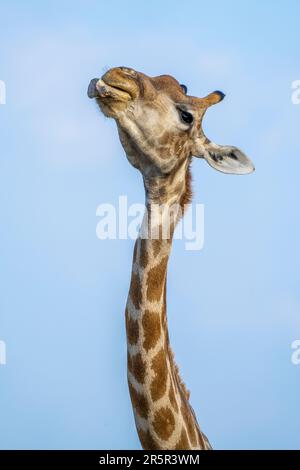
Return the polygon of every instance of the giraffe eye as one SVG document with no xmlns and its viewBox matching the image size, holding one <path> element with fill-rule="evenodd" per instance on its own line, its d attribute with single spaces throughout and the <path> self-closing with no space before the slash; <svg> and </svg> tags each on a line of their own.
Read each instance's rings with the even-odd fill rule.
<svg viewBox="0 0 300 470">
<path fill-rule="evenodd" d="M 194 119 L 192 114 L 188 112 L 183 110 L 179 110 L 181 117 L 181 118 L 185 123 L 190 124 L 193 122 L 193 118 Z"/>
</svg>

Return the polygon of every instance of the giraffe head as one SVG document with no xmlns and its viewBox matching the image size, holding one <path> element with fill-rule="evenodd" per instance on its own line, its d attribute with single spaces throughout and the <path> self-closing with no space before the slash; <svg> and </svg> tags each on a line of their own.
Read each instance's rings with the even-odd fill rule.
<svg viewBox="0 0 300 470">
<path fill-rule="evenodd" d="M 178 168 L 184 160 L 189 160 L 192 156 L 203 158 L 214 168 L 224 173 L 243 174 L 254 172 L 254 166 L 244 153 L 235 147 L 218 145 L 210 141 L 205 135 L 202 128 L 202 121 L 207 108 L 221 101 L 225 96 L 221 91 L 216 91 L 203 98 L 188 96 L 186 87 L 169 75 L 150 77 L 127 67 L 116 67 L 106 72 L 101 79 L 94 79 L 89 83 L 88 96 L 96 99 L 104 115 L 115 119 L 118 129 L 121 142 L 131 164 L 140 170 L 144 176 L 152 176 L 169 174 Z"/>
</svg>

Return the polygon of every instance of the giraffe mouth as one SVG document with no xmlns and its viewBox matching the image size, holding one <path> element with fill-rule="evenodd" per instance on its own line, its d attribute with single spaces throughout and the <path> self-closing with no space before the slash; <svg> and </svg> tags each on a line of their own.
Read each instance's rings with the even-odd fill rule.
<svg viewBox="0 0 300 470">
<path fill-rule="evenodd" d="M 127 89 L 126 85 L 115 82 L 111 80 L 105 80 L 96 78 L 92 79 L 89 85 L 87 94 L 89 98 L 105 99 L 107 98 L 119 101 L 129 101 L 132 97 L 129 90 Z"/>
</svg>

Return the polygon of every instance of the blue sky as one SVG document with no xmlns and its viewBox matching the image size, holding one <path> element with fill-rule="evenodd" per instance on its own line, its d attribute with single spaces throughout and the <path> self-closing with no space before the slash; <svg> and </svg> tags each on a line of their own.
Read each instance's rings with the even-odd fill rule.
<svg viewBox="0 0 300 470">
<path fill-rule="evenodd" d="M 133 240 L 99 240 L 96 236 L 96 207 L 102 203 L 117 203 L 119 195 L 127 195 L 129 202 L 144 202 L 141 176 L 127 163 L 113 122 L 102 117 L 93 102 L 87 99 L 86 90 L 90 79 L 112 66 L 126 65 L 151 75 L 170 73 L 188 86 L 190 94 L 202 96 L 218 88 L 226 93 L 226 99 L 207 113 L 204 124 L 206 135 L 219 143 L 239 146 L 255 161 L 256 173 L 248 177 L 221 175 L 196 158 L 193 164 L 194 203 L 205 203 L 205 243 L 202 251 L 185 251 L 183 241 L 176 241 L 171 256 L 168 293 L 171 342 L 200 422 L 215 449 L 300 448 L 300 420 L 299 403 L 300 367 L 291 363 L 291 342 L 300 338 L 299 241 L 300 105 L 291 104 L 292 82 L 300 79 L 299 56 L 299 1 L 165 1 L 139 2 L 65 1 L 31 2 L 1 2 L 0 77 L 6 84 L 6 105 L 0 105 L 0 168 L 1 256 L 0 337 L 7 345 L 7 364 L 0 367 L 0 448 L 16 449 L 139 448 L 126 383 L 126 353 L 123 315 L 129 281 Z"/>
</svg>

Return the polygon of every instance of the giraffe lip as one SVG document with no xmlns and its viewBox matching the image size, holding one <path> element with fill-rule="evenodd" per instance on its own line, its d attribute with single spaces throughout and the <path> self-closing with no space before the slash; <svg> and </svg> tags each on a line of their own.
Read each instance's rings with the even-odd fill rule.
<svg viewBox="0 0 300 470">
<path fill-rule="evenodd" d="M 130 98 L 131 96 L 131 95 L 129 87 L 125 87 L 127 86 L 117 81 L 112 80 L 105 77 L 104 76 L 101 80 L 102 84 L 100 86 L 100 82 L 99 85 L 100 87 L 103 86 L 107 89 L 112 89 L 116 91 L 117 93 L 119 92 L 123 94 L 126 93 Z"/>
<path fill-rule="evenodd" d="M 129 90 L 122 84 L 114 81 L 101 78 L 96 81 L 96 79 L 92 80 L 90 84 L 90 92 L 89 96 L 93 98 L 103 99 L 108 98 L 117 100 L 122 101 L 129 101 L 132 97 Z"/>
<path fill-rule="evenodd" d="M 102 99 L 109 98 L 118 100 L 125 101 L 132 98 L 130 92 L 126 87 L 119 83 L 105 80 L 97 78 L 93 78 L 90 82 L 87 93 L 88 97 L 92 99 L 95 98 Z"/>
</svg>

